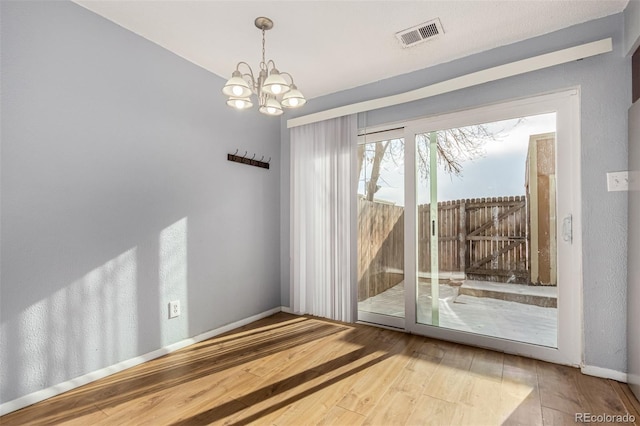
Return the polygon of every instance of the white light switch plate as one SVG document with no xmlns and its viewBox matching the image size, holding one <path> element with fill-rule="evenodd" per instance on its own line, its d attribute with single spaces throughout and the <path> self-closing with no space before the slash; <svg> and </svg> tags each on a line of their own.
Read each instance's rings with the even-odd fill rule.
<svg viewBox="0 0 640 426">
<path fill-rule="evenodd" d="M 621 171 L 619 172 L 607 172 L 607 190 L 611 192 L 612 191 L 629 191 L 629 171 Z"/>
</svg>

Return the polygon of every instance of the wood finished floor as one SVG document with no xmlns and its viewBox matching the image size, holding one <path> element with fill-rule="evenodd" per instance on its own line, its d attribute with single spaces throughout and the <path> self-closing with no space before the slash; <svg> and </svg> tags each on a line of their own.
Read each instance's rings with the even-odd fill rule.
<svg viewBox="0 0 640 426">
<path fill-rule="evenodd" d="M 337 323 L 310 317 L 299 317 L 280 313 L 235 330 L 7 415 L 0 417 L 0 425 L 72 424 L 77 425 L 197 425 L 209 424 L 324 425 L 574 425 L 574 413 L 619 414 L 632 413 L 639 422 L 638 405 L 625 384 L 583 375 L 577 369 L 368 326 Z"/>
</svg>

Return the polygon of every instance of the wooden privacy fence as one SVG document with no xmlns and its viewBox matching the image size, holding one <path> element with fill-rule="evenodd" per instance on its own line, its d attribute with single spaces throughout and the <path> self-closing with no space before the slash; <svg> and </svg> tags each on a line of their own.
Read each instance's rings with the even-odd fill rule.
<svg viewBox="0 0 640 426">
<path fill-rule="evenodd" d="M 388 204 L 373 202 L 359 197 L 358 206 L 358 298 L 359 302 L 380 293 L 402 281 L 404 265 L 404 208 Z"/>
<path fill-rule="evenodd" d="M 527 222 L 526 202 L 524 196 L 513 196 L 450 201 L 438 203 L 439 255 L 439 272 L 463 272 L 468 278 L 495 281 L 525 283 L 528 277 Z M 429 272 L 431 268 L 430 259 L 430 205 L 420 205 L 418 209 L 418 226 L 419 234 L 418 247 L 419 271 Z"/>
<path fill-rule="evenodd" d="M 438 203 L 439 255 L 439 271 L 442 278 L 459 279 L 475 279 L 500 282 L 529 283 L 529 255 L 527 207 L 525 196 L 510 196 L 449 201 Z M 401 281 L 404 267 L 404 208 L 360 199 L 358 224 L 359 274 L 359 295 L 361 299 L 377 294 Z M 431 268 L 430 248 L 431 230 L 430 204 L 418 206 L 417 218 L 418 224 L 418 268 L 420 276 L 429 278 Z"/>
</svg>

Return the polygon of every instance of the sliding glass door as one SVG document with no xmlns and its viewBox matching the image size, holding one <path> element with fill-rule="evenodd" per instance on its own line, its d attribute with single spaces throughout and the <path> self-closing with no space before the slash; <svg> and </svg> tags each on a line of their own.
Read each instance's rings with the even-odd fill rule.
<svg viewBox="0 0 640 426">
<path fill-rule="evenodd" d="M 405 123 L 403 138 L 360 144 L 361 170 L 359 192 L 359 319 L 404 329 L 416 333 L 523 354 L 566 364 L 578 364 L 580 360 L 580 238 L 572 231 L 579 223 L 579 152 L 577 114 L 577 90 Z"/>
<path fill-rule="evenodd" d="M 416 134 L 415 145 L 418 172 L 416 182 L 417 204 L 417 246 L 418 266 L 416 319 L 418 323 L 556 348 L 557 343 L 556 187 L 555 182 L 556 157 L 555 152 L 556 112 Z"/>
<path fill-rule="evenodd" d="M 405 313 L 404 266 L 405 249 L 404 244 L 404 140 L 401 136 L 402 132 L 388 132 L 377 137 L 363 137 L 357 151 L 359 176 L 357 197 L 358 225 L 358 318 L 361 320 L 403 328 Z"/>
</svg>

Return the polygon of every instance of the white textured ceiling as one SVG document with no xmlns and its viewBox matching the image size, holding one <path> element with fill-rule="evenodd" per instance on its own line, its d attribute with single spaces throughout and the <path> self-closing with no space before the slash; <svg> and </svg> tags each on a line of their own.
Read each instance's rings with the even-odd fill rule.
<svg viewBox="0 0 640 426">
<path fill-rule="evenodd" d="M 266 59 L 273 59 L 280 70 L 293 74 L 297 85 L 307 98 L 311 98 L 410 72 L 605 16 L 623 11 L 629 0 L 520 0 L 498 1 L 487 0 L 409 1 L 211 1 L 176 0 L 168 1 L 146 0 L 133 1 L 93 0 L 74 0 L 80 5 L 136 33 L 224 78 L 228 78 L 239 60 L 249 62 L 255 71 L 261 55 L 261 32 L 252 24 L 257 16 L 267 16 L 275 22 L 274 28 L 266 33 Z M 394 33 L 435 18 L 440 18 L 445 34 L 438 38 L 404 50 L 399 44 Z"/>
</svg>

